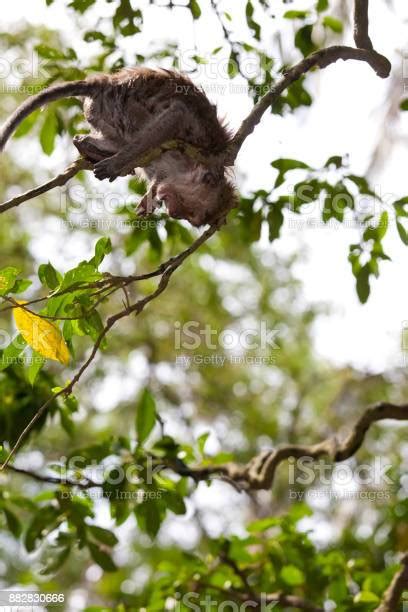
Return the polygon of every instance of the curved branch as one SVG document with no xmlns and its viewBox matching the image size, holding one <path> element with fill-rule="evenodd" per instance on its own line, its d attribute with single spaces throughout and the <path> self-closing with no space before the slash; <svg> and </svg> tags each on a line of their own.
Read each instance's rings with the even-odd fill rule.
<svg viewBox="0 0 408 612">
<path fill-rule="evenodd" d="M 396 573 L 390 585 L 386 591 L 380 606 L 376 608 L 375 612 L 394 612 L 398 609 L 404 590 L 408 589 L 408 553 L 406 553 L 401 560 L 402 567 L 401 570 Z"/>
<path fill-rule="evenodd" d="M 408 421 L 408 404 L 398 405 L 387 403 L 379 403 L 365 411 L 355 424 L 343 441 L 339 442 L 335 436 L 326 439 L 316 445 L 282 445 L 271 451 L 266 451 L 256 456 L 247 464 L 230 463 L 226 464 L 201 467 L 190 467 L 179 459 L 175 461 L 167 461 L 161 457 L 157 466 L 163 469 L 169 469 L 182 476 L 189 476 L 196 482 L 207 480 L 212 477 L 221 478 L 241 491 L 267 489 L 272 486 L 276 470 L 281 463 L 290 457 L 317 459 L 323 456 L 328 456 L 335 462 L 341 462 L 353 456 L 363 444 L 367 432 L 374 423 L 388 419 Z M 69 393 L 92 361 L 97 351 L 95 347 L 91 355 L 74 378 L 71 383 L 45 403 L 20 437 L 1 469 L 7 468 L 19 471 L 13 466 L 8 465 L 10 459 L 34 424 L 46 410 L 50 402 L 60 395 Z M 143 309 L 144 305 L 165 288 L 174 269 L 168 275 L 161 288 L 159 286 L 154 293 L 114 316 L 107 322 L 125 317 L 125 312 L 137 310 L 137 315 Z M 42 476 L 38 477 L 31 472 L 19 470 L 27 475 L 40 480 L 45 480 Z M 55 478 L 52 484 L 66 484 L 66 480 Z M 96 482 L 89 486 L 102 486 Z M 67 483 L 76 486 L 77 482 Z M 152 455 L 151 459 L 158 459 Z"/>
<path fill-rule="evenodd" d="M 246 490 L 268 489 L 272 486 L 277 468 L 284 461 L 290 458 L 303 458 L 318 459 L 323 456 L 328 456 L 335 462 L 341 462 L 353 456 L 363 444 L 367 432 L 372 424 L 385 419 L 402 420 L 408 421 L 408 404 L 398 405 L 382 402 L 368 409 L 355 424 L 347 437 L 341 443 L 334 436 L 314 445 L 295 445 L 291 444 L 279 446 L 274 451 L 265 451 L 256 456 L 247 464 L 228 463 L 223 465 L 193 468 L 186 466 L 182 469 L 178 466 L 170 466 L 177 472 L 190 476 L 197 481 L 208 479 L 212 476 L 220 475 L 238 484 Z"/>
<path fill-rule="evenodd" d="M 363 61 L 369 64 L 382 79 L 389 76 L 391 69 L 391 65 L 388 59 L 375 51 L 361 48 L 357 49 L 346 46 L 333 46 L 318 51 L 305 58 L 297 64 L 285 72 L 283 77 L 255 106 L 241 125 L 228 148 L 225 158 L 225 165 L 233 165 L 238 154 L 245 140 L 253 131 L 266 111 L 291 84 L 315 67 L 324 68 L 340 60 L 352 60 Z"/>
</svg>

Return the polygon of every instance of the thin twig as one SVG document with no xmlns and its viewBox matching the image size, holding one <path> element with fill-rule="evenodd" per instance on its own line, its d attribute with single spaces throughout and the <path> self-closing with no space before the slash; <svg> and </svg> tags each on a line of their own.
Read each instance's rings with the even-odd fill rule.
<svg viewBox="0 0 408 612">
<path fill-rule="evenodd" d="M 71 164 L 61 173 L 49 181 L 37 187 L 11 199 L 0 205 L 0 214 L 18 206 L 23 203 L 47 192 L 54 188 L 63 186 L 80 171 L 91 168 L 91 164 L 82 158 L 79 158 Z"/>
<path fill-rule="evenodd" d="M 23 475 L 28 477 L 39 482 L 58 485 L 64 485 L 73 487 L 77 487 L 81 489 L 86 489 L 103 486 L 100 484 L 95 482 L 88 478 L 79 481 L 68 478 L 61 478 L 48 475 L 41 474 L 22 468 L 17 467 L 13 465 L 8 465 L 7 469 L 17 474 Z"/>
<path fill-rule="evenodd" d="M 168 284 L 171 276 L 182 263 L 188 257 L 194 252 L 219 229 L 222 222 L 221 219 L 217 224 L 212 226 L 208 229 L 188 248 L 177 256 L 171 259 L 171 263 L 163 273 L 156 290 L 134 304 L 109 317 L 104 328 L 101 332 L 96 341 L 88 358 L 77 372 L 71 381 L 64 387 L 54 394 L 42 405 L 34 416 L 24 429 L 11 450 L 0 469 L 1 470 L 7 467 L 11 459 L 39 419 L 45 414 L 51 403 L 61 396 L 70 394 L 75 386 L 94 359 L 103 341 L 114 325 L 122 319 L 132 314 L 139 315 L 143 310 L 147 304 L 156 298 L 164 291 Z"/>
</svg>

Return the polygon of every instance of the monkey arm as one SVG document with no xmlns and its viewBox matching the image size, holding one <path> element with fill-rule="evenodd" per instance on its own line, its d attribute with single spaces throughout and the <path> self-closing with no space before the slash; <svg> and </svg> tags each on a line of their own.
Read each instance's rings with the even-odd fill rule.
<svg viewBox="0 0 408 612">
<path fill-rule="evenodd" d="M 94 171 L 95 177 L 101 180 L 108 178 L 111 182 L 121 175 L 123 176 L 132 173 L 138 162 L 139 158 L 153 149 L 172 139 L 179 138 L 182 130 L 182 126 L 185 125 L 186 116 L 189 112 L 185 105 L 179 101 L 174 101 L 168 108 L 155 117 L 143 127 L 137 135 L 137 141 L 126 145 L 118 153 L 96 163 L 94 167 Z"/>
</svg>

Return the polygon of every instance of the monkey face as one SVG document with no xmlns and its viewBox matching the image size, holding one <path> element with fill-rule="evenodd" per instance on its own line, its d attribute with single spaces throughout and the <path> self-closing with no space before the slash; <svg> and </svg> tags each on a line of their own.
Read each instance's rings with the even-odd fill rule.
<svg viewBox="0 0 408 612">
<path fill-rule="evenodd" d="M 177 219 L 187 219 L 193 226 L 198 227 L 210 223 L 222 212 L 221 197 L 220 197 L 226 182 L 223 176 L 218 177 L 200 165 L 196 169 L 175 176 L 172 180 L 167 179 L 159 184 L 157 191 L 157 198 L 165 203 L 170 216 Z"/>
</svg>

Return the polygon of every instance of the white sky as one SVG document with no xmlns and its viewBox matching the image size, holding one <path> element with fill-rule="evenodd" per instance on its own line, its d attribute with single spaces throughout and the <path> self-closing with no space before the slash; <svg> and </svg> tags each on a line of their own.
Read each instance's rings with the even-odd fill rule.
<svg viewBox="0 0 408 612">
<path fill-rule="evenodd" d="M 384 248 L 393 260 L 382 264 L 380 279 L 374 282 L 368 304 L 361 306 L 356 297 L 354 281 L 347 258 L 349 244 L 359 238 L 357 230 L 341 228 L 285 229 L 282 239 L 270 247 L 281 253 L 296 251 L 302 254 L 303 261 L 296 268 L 296 274 L 303 280 L 305 300 L 310 303 L 327 302 L 332 306 L 333 315 L 320 319 L 315 331 L 316 348 L 319 354 L 338 364 L 351 364 L 364 369 L 380 371 L 402 364 L 401 339 L 402 322 L 408 318 L 408 298 L 404 285 L 408 259 L 408 249 L 401 244 L 395 232 L 389 232 Z M 349 154 L 351 171 L 364 174 L 373 146 L 377 141 L 386 105 L 388 82 L 378 78 L 370 68 L 360 63 L 340 62 L 318 74 L 308 76 L 307 87 L 316 94 L 314 107 L 283 118 L 272 116 L 265 117 L 253 136 L 247 140 L 238 160 L 237 175 L 247 189 L 272 186 L 274 175 L 268 164 L 280 156 L 297 158 L 320 166 L 332 154 Z M 164 20 L 158 17 L 164 14 L 151 7 L 147 12 L 143 36 L 128 42 L 131 53 L 143 52 L 153 40 L 177 41 L 181 50 L 190 50 L 196 42 L 201 55 L 209 54 L 221 41 L 218 26 L 204 10 L 204 18 L 192 26 L 188 11 L 175 11 Z M 67 42 L 83 53 L 87 47 L 79 41 L 75 19 L 67 19 L 66 10 L 58 0 L 46 10 L 44 0 L 13 0 L 2 17 L 6 28 L 23 20 L 61 30 L 62 23 Z M 379 50 L 383 51 L 398 64 L 396 50 L 402 54 L 408 41 L 407 27 L 408 5 L 402 0 L 395 1 L 397 10 L 394 15 L 381 1 L 371 2 L 371 35 Z M 382 172 L 371 179 L 383 193 L 395 192 L 395 199 L 407 193 L 404 140 L 395 149 Z M 252 106 L 245 94 L 212 96 L 217 101 L 220 113 L 226 116 L 231 126 L 236 127 Z M 52 259 L 50 251 L 58 242 L 57 234 L 46 239 L 43 230 L 35 246 L 35 253 L 43 260 Z M 112 12 L 112 7 L 104 3 L 86 14 L 94 30 L 96 18 Z M 275 19 L 263 24 L 267 41 L 276 26 L 290 28 L 292 24 Z M 78 244 L 64 243 L 64 259 L 78 258 Z M 58 169 L 61 160 L 58 154 L 46 162 L 47 167 Z M 227 0 L 223 6 L 235 16 L 237 1 Z M 406 139 L 407 123 L 405 116 L 398 128 Z M 305 8 L 307 0 L 292 3 L 290 8 Z M 215 83 L 203 75 L 201 83 L 205 85 Z M 216 83 L 225 86 L 225 79 L 219 78 Z M 240 35 L 242 24 L 234 22 Z M 400 80 L 402 96 L 404 84 L 401 73 Z M 137 6 L 147 5 L 138 1 Z"/>
</svg>

